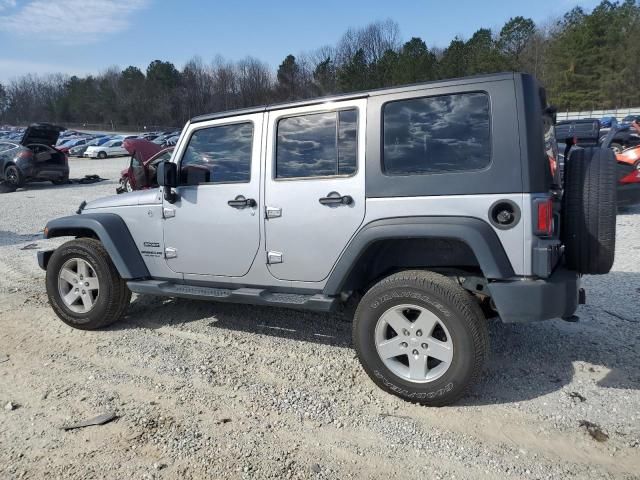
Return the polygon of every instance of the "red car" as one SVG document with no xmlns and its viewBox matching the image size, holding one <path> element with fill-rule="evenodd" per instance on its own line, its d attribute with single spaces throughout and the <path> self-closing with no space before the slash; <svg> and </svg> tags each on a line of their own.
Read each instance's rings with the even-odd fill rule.
<svg viewBox="0 0 640 480">
<path fill-rule="evenodd" d="M 618 206 L 626 206 L 640 203 L 640 146 L 625 150 L 616 155 L 618 170 Z"/>
<path fill-rule="evenodd" d="M 170 160 L 174 147 L 170 147 L 158 151 L 154 154 L 149 155 L 137 150 L 131 151 L 132 155 L 130 165 L 128 168 L 121 171 L 121 175 L 120 184 L 116 190 L 117 194 L 143 189 L 157 187 L 156 172 L 156 165 L 161 162 Z M 127 148 L 127 141 L 125 141 L 125 148 Z"/>
</svg>

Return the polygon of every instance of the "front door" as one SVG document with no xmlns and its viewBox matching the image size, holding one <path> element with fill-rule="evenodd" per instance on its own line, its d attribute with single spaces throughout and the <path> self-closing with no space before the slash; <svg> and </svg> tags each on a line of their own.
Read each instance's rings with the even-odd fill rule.
<svg viewBox="0 0 640 480">
<path fill-rule="evenodd" d="M 260 190 L 260 145 L 263 113 L 234 118 L 233 122 L 227 119 L 191 124 L 174 157 L 178 165 L 179 186 L 175 189 L 178 200 L 173 204 L 163 201 L 165 257 L 169 267 L 177 273 L 241 277 L 248 272 L 259 248 L 260 236 L 259 194 Z"/>
<path fill-rule="evenodd" d="M 365 175 L 364 171 L 366 100 L 352 100 L 270 112 L 268 119 L 268 139 L 265 190 L 265 231 L 268 268 L 274 277 L 284 280 L 318 282 L 327 277 L 341 253 L 363 221 L 365 213 Z"/>
</svg>

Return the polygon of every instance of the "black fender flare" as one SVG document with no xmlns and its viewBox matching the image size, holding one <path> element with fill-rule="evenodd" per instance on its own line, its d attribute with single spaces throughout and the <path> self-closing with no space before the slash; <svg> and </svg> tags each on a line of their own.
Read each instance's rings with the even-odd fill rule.
<svg viewBox="0 0 640 480">
<path fill-rule="evenodd" d="M 334 267 L 323 289 L 324 295 L 336 295 L 341 293 L 343 284 L 347 279 L 352 269 L 370 245 L 381 240 L 419 238 L 448 239 L 459 240 L 467 244 L 474 254 L 486 279 L 507 279 L 515 276 L 512 266 L 497 235 L 489 223 L 473 217 L 432 216 L 434 217 L 411 217 L 389 218 L 374 221 L 366 225 L 354 236 Z"/>
<path fill-rule="evenodd" d="M 45 228 L 45 238 L 49 238 L 65 236 L 74 236 L 79 237 L 92 235 L 98 238 L 104 246 L 120 275 L 124 279 L 142 279 L 151 277 L 147 267 L 124 220 L 118 214 L 108 213 L 88 213 L 71 216 L 63 217 L 49 221 Z M 46 268 L 46 258 L 43 263 Z"/>
</svg>

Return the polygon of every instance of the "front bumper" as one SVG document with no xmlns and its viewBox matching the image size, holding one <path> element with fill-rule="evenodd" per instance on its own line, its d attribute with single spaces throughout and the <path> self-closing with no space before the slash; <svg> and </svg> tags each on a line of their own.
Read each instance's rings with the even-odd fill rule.
<svg viewBox="0 0 640 480">
<path fill-rule="evenodd" d="M 577 309 L 579 294 L 579 278 L 577 273 L 559 267 L 548 279 L 541 279 L 525 278 L 508 281 L 501 281 L 489 283 L 488 287 L 494 303 L 502 321 L 506 323 L 522 323 L 557 318 L 564 318 L 572 316 Z"/>
<path fill-rule="evenodd" d="M 47 266 L 47 265 L 52 254 L 53 254 L 55 250 L 46 250 L 42 251 L 38 251 L 37 253 L 37 257 L 38 263 L 41 269 L 46 270 Z"/>
<path fill-rule="evenodd" d="M 636 204 L 640 204 L 640 183 L 630 183 L 618 185 L 617 190 L 617 202 L 618 206 L 628 206 Z"/>
</svg>

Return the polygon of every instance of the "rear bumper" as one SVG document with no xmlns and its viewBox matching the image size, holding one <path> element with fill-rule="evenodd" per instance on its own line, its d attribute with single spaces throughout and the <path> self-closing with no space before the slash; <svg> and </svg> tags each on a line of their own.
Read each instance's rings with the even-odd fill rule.
<svg viewBox="0 0 640 480">
<path fill-rule="evenodd" d="M 36 166 L 36 162 L 30 158 L 28 159 L 19 159 L 15 162 L 17 167 L 25 178 L 30 178 L 34 176 L 37 172 Z"/>
<path fill-rule="evenodd" d="M 617 202 L 618 206 L 627 206 L 636 204 L 640 204 L 640 183 L 630 183 L 626 184 L 618 185 L 617 190 Z"/>
<path fill-rule="evenodd" d="M 503 322 L 508 323 L 522 323 L 557 318 L 569 317 L 576 311 L 578 304 L 579 276 L 574 272 L 559 267 L 548 279 L 532 279 L 526 278 L 510 281 L 488 283 L 488 287 L 497 310 Z"/>
</svg>

